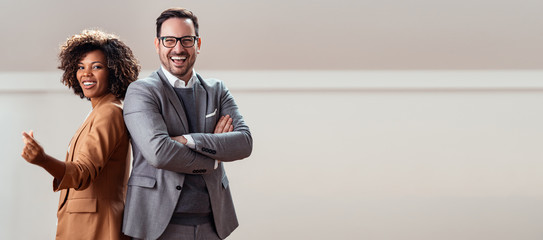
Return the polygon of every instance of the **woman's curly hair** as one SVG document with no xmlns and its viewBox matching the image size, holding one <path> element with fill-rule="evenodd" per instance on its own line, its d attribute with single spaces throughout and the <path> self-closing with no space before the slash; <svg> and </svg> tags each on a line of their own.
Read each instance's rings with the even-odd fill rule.
<svg viewBox="0 0 543 240">
<path fill-rule="evenodd" d="M 99 30 L 92 30 L 86 29 L 79 34 L 75 35 L 68 39 L 61 49 L 59 56 L 60 64 L 58 68 L 64 71 L 61 82 L 68 87 L 73 89 L 74 93 L 82 98 L 85 97 L 82 89 L 76 77 L 78 68 L 78 64 L 87 53 L 96 50 L 101 50 L 105 55 L 107 62 L 107 67 L 109 72 L 108 77 L 109 84 L 108 88 L 109 92 L 113 94 L 119 99 L 123 100 L 129 84 L 137 79 L 140 69 L 140 65 L 129 47 L 119 40 L 117 36 L 103 32 Z"/>
</svg>

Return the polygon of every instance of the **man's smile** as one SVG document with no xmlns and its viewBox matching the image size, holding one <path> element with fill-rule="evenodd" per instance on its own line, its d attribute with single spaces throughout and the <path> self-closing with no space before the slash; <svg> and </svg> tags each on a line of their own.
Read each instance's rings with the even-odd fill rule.
<svg viewBox="0 0 543 240">
<path fill-rule="evenodd" d="M 174 56 L 170 57 L 170 58 L 175 65 L 181 65 L 186 61 L 187 57 L 185 56 Z"/>
</svg>

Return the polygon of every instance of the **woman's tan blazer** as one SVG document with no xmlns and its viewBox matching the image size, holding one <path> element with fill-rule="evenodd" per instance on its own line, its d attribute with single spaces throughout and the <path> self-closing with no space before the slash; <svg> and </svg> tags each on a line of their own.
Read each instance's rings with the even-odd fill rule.
<svg viewBox="0 0 543 240">
<path fill-rule="evenodd" d="M 123 119 L 121 102 L 112 94 L 102 97 L 73 137 L 70 143 L 66 159 L 66 171 L 62 180 L 54 179 L 53 186 L 55 191 L 61 190 L 59 206 L 57 215 L 58 221 L 56 239 L 87 239 L 92 240 L 127 239 L 121 232 L 124 202 L 129 171 L 130 152 L 129 137 Z"/>
</svg>

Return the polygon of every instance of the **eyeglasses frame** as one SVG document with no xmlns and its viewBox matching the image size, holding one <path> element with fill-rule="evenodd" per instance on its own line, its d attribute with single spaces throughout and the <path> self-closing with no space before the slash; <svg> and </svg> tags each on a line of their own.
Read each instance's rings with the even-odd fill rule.
<svg viewBox="0 0 543 240">
<path fill-rule="evenodd" d="M 166 48 L 173 48 L 179 43 L 177 42 L 181 42 L 181 46 L 185 48 L 189 48 L 194 46 L 197 42 L 199 39 L 199 37 L 197 36 L 186 36 L 180 37 L 166 36 L 162 36 L 157 38 L 162 42 L 162 45 Z M 176 44 L 171 47 L 167 47 L 164 42 L 164 38 L 165 40 L 167 38 L 175 38 L 176 40 Z M 183 45 L 182 39 L 186 39 L 187 38 L 192 38 L 193 42 L 194 43 L 190 46 L 187 46 Z"/>
</svg>

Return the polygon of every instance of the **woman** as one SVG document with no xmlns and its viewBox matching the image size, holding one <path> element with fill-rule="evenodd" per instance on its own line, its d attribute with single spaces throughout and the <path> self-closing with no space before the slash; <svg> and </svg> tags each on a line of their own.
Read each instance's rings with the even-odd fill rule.
<svg viewBox="0 0 543 240">
<path fill-rule="evenodd" d="M 114 35 L 95 30 L 84 30 L 81 34 L 70 37 L 61 49 L 59 69 L 65 70 L 61 81 L 82 98 L 87 98 L 91 102 L 92 110 L 71 140 L 65 161 L 60 161 L 46 154 L 41 146 L 34 138 L 33 132 L 22 132 L 24 145 L 22 156 L 28 162 L 42 167 L 54 177 L 53 186 L 54 191 L 61 191 L 58 212 L 57 239 L 123 239 L 127 238 L 121 232 L 123 209 L 130 163 L 129 137 L 123 119 L 121 102 L 124 98 L 128 85 L 137 79 L 140 67 L 131 50 Z"/>
</svg>

